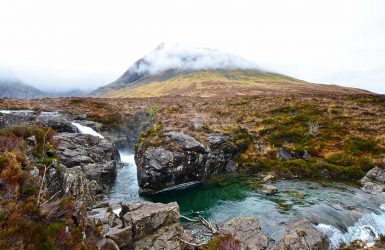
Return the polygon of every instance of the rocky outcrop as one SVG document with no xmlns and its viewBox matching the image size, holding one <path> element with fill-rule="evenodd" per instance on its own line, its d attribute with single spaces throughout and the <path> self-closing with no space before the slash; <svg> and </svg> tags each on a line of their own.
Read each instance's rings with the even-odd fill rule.
<svg viewBox="0 0 385 250">
<path fill-rule="evenodd" d="M 70 133 L 60 133 L 53 138 L 58 142 L 57 151 L 56 151 L 60 163 L 62 164 L 60 173 L 56 173 L 50 174 L 51 178 L 53 184 L 61 187 L 63 193 L 71 195 L 90 204 L 97 200 L 102 198 L 105 190 L 115 177 L 119 158 L 119 154 L 113 144 L 107 140 L 92 136 Z M 55 188 L 50 189 L 55 191 Z"/>
<path fill-rule="evenodd" d="M 118 245 L 120 249 L 182 249 L 183 245 L 182 241 L 186 236 L 184 231 L 178 222 L 179 215 L 176 211 L 180 211 L 176 202 L 166 204 L 147 202 L 128 203 L 122 202 L 113 202 L 94 209 L 88 213 L 88 220 L 97 227 L 102 228 L 101 236 L 113 241 Z"/>
<path fill-rule="evenodd" d="M 361 179 L 362 189 L 367 192 L 372 193 L 380 193 L 385 191 L 385 166 L 381 167 L 375 167 L 372 169 Z"/>
<path fill-rule="evenodd" d="M 40 124 L 43 126 L 50 127 L 56 131 L 60 133 L 61 132 L 68 132 L 72 133 L 76 132 L 76 127 L 72 126 L 67 116 L 63 114 L 56 112 L 46 112 L 20 111 L 15 112 L 10 112 L 9 114 L 1 113 L 0 116 L 0 127 L 9 127 L 17 125 L 26 125 L 34 123 Z"/>
<path fill-rule="evenodd" d="M 285 230 L 283 238 L 271 249 L 276 250 L 295 250 L 299 249 L 306 250 L 329 250 L 329 242 L 328 237 L 317 231 L 311 222 L 305 219 L 293 223 L 288 226 Z"/>
<path fill-rule="evenodd" d="M 223 235 L 230 235 L 237 241 L 239 241 L 239 245 L 240 249 L 258 250 L 267 248 L 270 242 L 269 238 L 262 233 L 261 228 L 257 219 L 253 217 L 240 217 L 231 220 L 224 224 L 221 228 L 219 232 Z"/>
<path fill-rule="evenodd" d="M 139 145 L 135 158 L 138 168 L 138 181 L 141 194 L 149 194 L 184 183 L 193 182 L 201 182 L 222 171 L 232 170 L 236 167 L 232 160 L 237 152 L 237 148 L 229 136 L 221 134 L 210 134 L 207 139 L 207 146 L 205 146 L 194 138 L 181 132 L 168 132 L 164 134 L 164 144 L 157 147 L 139 148 L 144 145 Z"/>
</svg>

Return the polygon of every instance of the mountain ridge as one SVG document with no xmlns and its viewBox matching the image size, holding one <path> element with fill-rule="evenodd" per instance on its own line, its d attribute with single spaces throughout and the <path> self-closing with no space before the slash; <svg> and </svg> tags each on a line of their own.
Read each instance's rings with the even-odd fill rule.
<svg viewBox="0 0 385 250">
<path fill-rule="evenodd" d="M 276 91 L 287 92 L 329 92 L 345 94 L 369 93 L 368 91 L 334 85 L 328 85 L 311 83 L 288 76 L 260 69 L 253 63 L 238 56 L 215 50 L 205 48 L 191 49 L 175 46 L 174 47 L 161 44 L 152 52 L 137 61 L 122 74 L 118 79 L 111 83 L 98 88 L 88 95 L 92 97 L 115 97 L 119 98 L 130 97 L 148 97 L 172 95 L 201 96 L 208 96 L 226 94 L 258 94 L 262 92 Z"/>
</svg>

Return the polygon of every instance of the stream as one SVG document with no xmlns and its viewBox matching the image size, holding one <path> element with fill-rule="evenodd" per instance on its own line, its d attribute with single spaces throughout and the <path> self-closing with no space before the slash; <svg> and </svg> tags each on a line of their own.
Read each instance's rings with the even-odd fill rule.
<svg viewBox="0 0 385 250">
<path fill-rule="evenodd" d="M 277 241 L 282 237 L 286 225 L 291 222 L 305 218 L 313 222 L 316 228 L 328 236 L 331 243 L 330 249 L 337 249 L 341 243 L 349 243 L 358 239 L 372 244 L 381 235 L 385 234 L 385 193 L 374 195 L 363 192 L 358 186 L 348 183 L 314 180 L 281 180 L 273 183 L 279 190 L 278 194 L 271 196 L 267 196 L 259 192 L 255 175 L 234 175 L 220 176 L 203 184 L 173 189 L 150 196 L 142 197 L 138 194 L 137 168 L 134 159 L 134 153 L 126 148 L 119 151 L 123 167 L 118 170 L 117 177 L 108 194 L 109 199 L 118 199 L 128 201 L 136 201 L 145 200 L 164 203 L 176 201 L 180 207 L 180 211 L 183 215 L 191 217 L 201 215 L 208 219 L 217 223 L 222 223 L 238 216 L 256 216 L 261 224 L 262 231 L 268 236 Z M 77 128 L 79 133 L 88 134 L 102 138 L 104 136 L 91 128 L 75 123 L 71 124 Z M 3 114 L 31 112 L 25 110 L 19 111 L 0 110 Z M 50 115 L 50 111 L 43 114 Z"/>
<path fill-rule="evenodd" d="M 192 187 L 176 189 L 145 197 L 139 197 L 136 173 L 136 167 L 133 153 L 127 150 L 120 150 L 121 161 L 125 164 L 118 172 L 117 178 L 109 194 L 110 199 L 120 199 L 130 201 L 146 200 L 165 203 L 175 201 L 179 204 L 181 213 L 186 216 L 194 216 L 201 215 L 210 220 L 221 223 L 238 216 L 256 216 L 259 220 L 263 232 L 274 240 L 278 240 L 282 237 L 285 225 L 293 221 L 306 218 L 313 222 L 318 230 L 328 235 L 331 242 L 331 250 L 339 247 L 341 243 L 348 243 L 358 239 L 372 244 L 381 234 L 385 234 L 385 195 L 371 195 L 362 191 L 358 187 L 348 183 L 340 183 L 329 181 L 299 180 L 287 180 L 277 181 L 273 184 L 278 188 L 279 193 L 272 196 L 261 194 L 256 187 L 255 176 L 222 176 L 203 184 L 196 185 Z"/>
</svg>

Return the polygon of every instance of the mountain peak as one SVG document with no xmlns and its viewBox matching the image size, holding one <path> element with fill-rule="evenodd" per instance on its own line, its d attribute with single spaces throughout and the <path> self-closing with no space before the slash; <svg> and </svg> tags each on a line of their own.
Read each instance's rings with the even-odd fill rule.
<svg viewBox="0 0 385 250">
<path fill-rule="evenodd" d="M 187 45 L 162 43 L 151 52 L 135 63 L 131 69 L 140 74 L 145 73 L 154 75 L 167 70 L 190 71 L 204 70 L 223 69 L 256 69 L 257 67 L 255 64 L 239 56 L 217 50 L 205 48 L 197 48 L 186 46 Z"/>
</svg>

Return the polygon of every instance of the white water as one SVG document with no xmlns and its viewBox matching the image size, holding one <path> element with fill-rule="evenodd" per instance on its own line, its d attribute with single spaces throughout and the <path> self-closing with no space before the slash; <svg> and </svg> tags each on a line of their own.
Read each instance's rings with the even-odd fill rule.
<svg viewBox="0 0 385 250">
<path fill-rule="evenodd" d="M 118 173 L 116 178 L 115 183 L 110 192 L 109 195 L 110 198 L 130 201 L 143 200 L 139 195 L 139 189 L 137 177 L 137 169 L 134 158 L 134 153 L 130 151 L 123 150 L 119 150 L 120 157 L 121 161 L 124 165 L 121 169 L 118 170 Z"/>
<path fill-rule="evenodd" d="M 0 110 L 0 113 L 6 114 L 17 113 L 30 113 L 34 111 L 31 110 Z"/>
<path fill-rule="evenodd" d="M 372 244 L 379 239 L 380 235 L 385 235 L 385 204 L 380 206 L 381 212 L 379 213 L 373 213 L 366 214 L 351 226 L 347 227 L 347 230 L 344 232 L 337 228 L 333 226 L 324 224 L 320 224 L 316 225 L 317 230 L 325 234 L 329 237 L 330 241 L 330 249 L 335 249 L 339 248 L 341 244 L 346 243 L 352 242 L 356 240 L 360 240 L 367 243 L 368 245 Z"/>
<path fill-rule="evenodd" d="M 93 129 L 89 127 L 85 126 L 82 125 L 78 123 L 72 122 L 71 124 L 76 127 L 81 134 L 86 134 L 94 136 L 101 138 L 104 138 L 101 134 L 97 132 Z"/>
</svg>

